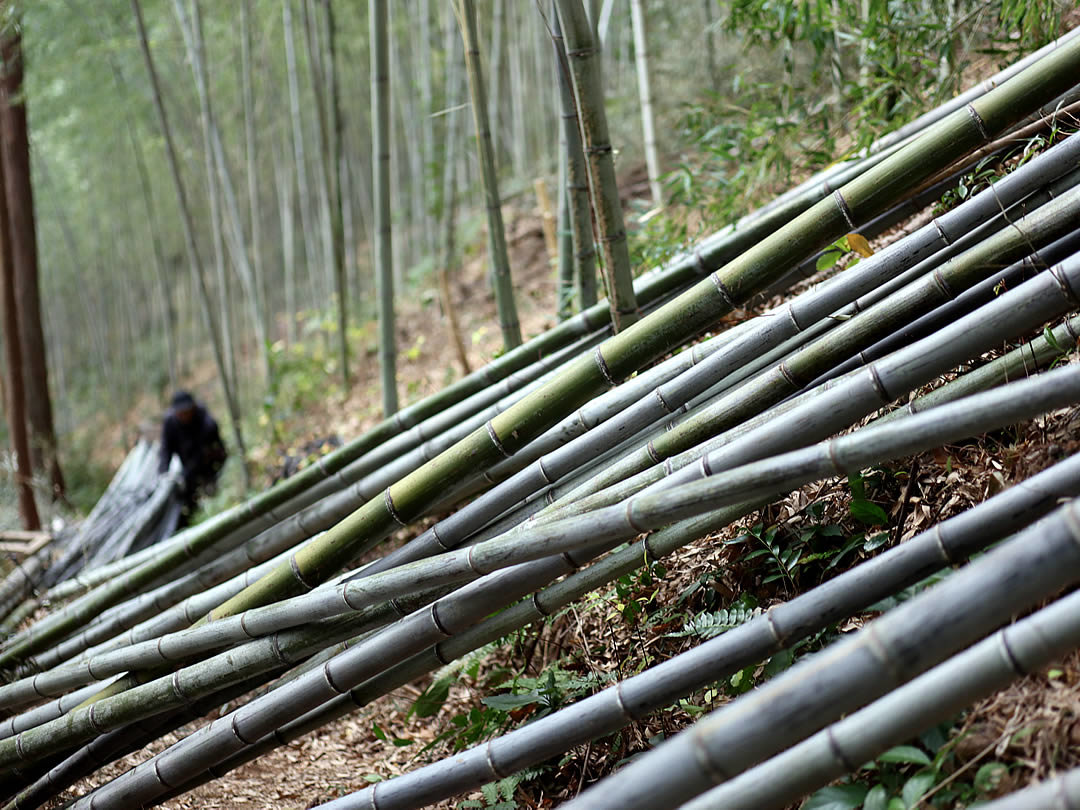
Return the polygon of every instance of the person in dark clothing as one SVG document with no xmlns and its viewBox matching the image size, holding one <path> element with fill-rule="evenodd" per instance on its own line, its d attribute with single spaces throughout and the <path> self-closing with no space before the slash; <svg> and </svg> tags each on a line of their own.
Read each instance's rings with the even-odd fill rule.
<svg viewBox="0 0 1080 810">
<path fill-rule="evenodd" d="M 183 468 L 182 490 L 180 494 L 182 507 L 180 525 L 186 525 L 194 511 L 200 494 L 215 484 L 227 455 L 217 424 L 204 405 L 197 402 L 191 394 L 185 391 L 176 391 L 171 400 L 171 406 L 164 419 L 162 429 L 159 465 L 159 472 L 167 473 L 173 455 L 178 456 Z"/>
</svg>

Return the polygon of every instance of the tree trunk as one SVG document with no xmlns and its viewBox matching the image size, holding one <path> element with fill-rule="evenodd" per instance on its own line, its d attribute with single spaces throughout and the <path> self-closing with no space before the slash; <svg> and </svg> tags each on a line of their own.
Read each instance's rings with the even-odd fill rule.
<svg viewBox="0 0 1080 810">
<path fill-rule="evenodd" d="M 179 211 L 184 234 L 185 246 L 202 301 L 202 308 L 232 427 L 233 434 L 244 475 L 246 485 L 250 485 L 245 446 L 241 429 L 239 407 L 227 372 L 220 333 L 215 318 L 204 270 L 195 239 L 195 230 L 165 109 L 156 72 L 150 52 L 139 0 L 130 0 L 135 19 L 140 46 L 151 85 L 154 104 L 164 140 L 170 171 L 177 194 Z"/>
<path fill-rule="evenodd" d="M 252 71 L 252 41 L 251 0 L 244 0 L 241 4 L 241 54 L 242 94 L 244 113 L 245 151 L 249 217 L 249 230 L 251 237 L 251 257 L 259 318 L 263 325 L 264 340 L 273 340 L 269 288 L 263 262 L 257 159 L 256 123 Z"/>
<path fill-rule="evenodd" d="M 4 38 L 2 47 L 3 75 L 1 81 L 0 127 L 3 133 L 3 155 L 12 264 L 9 271 L 13 277 L 18 306 L 21 355 L 26 374 L 23 381 L 27 424 L 29 428 L 31 457 L 35 467 L 49 476 L 54 499 L 64 497 L 65 485 L 58 459 L 51 400 L 49 392 L 45 342 L 41 322 L 37 245 L 30 168 L 26 104 L 23 95 L 23 68 L 20 33 L 13 31 Z"/>
<path fill-rule="evenodd" d="M 18 494 L 19 508 L 24 527 L 32 531 L 39 530 L 41 525 L 31 487 L 32 471 L 29 445 L 26 430 L 21 342 L 16 296 L 14 266 L 6 194 L 0 194 L 0 295 L 2 299 L 4 345 L 8 377 L 5 389 L 7 396 L 6 408 L 10 435 L 16 458 L 15 484 Z M 3 185 L 4 166 L 0 160 L 0 185 Z"/>
<path fill-rule="evenodd" d="M 580 0 L 558 0 L 559 14 L 570 64 L 582 133 L 589 170 L 597 228 L 604 258 L 604 274 L 614 330 L 618 332 L 635 322 L 640 316 L 635 297 L 625 228 L 615 175 L 612 146 L 608 132 L 597 48 L 594 43 L 594 36 Z"/>
<path fill-rule="evenodd" d="M 505 349 L 511 349 L 521 344 L 520 328 L 513 296 L 513 290 L 494 160 L 492 141 L 486 113 L 486 93 L 479 55 L 476 14 L 473 0 L 458 0 L 457 11 L 465 49 L 465 57 L 470 89 L 478 155 L 484 183 L 487 210 L 489 258 L 492 267 L 491 276 Z"/>
<path fill-rule="evenodd" d="M 369 0 L 370 13 L 372 105 L 374 188 L 374 254 L 378 307 L 380 372 L 384 418 L 398 411 L 398 398 L 396 384 L 396 345 L 394 323 L 394 287 L 390 197 L 390 117 L 387 0 Z"/>
<path fill-rule="evenodd" d="M 455 307 L 451 296 L 450 273 L 456 262 L 455 234 L 457 205 L 457 163 L 454 157 L 458 150 L 458 138 L 460 126 L 456 112 L 447 112 L 446 117 L 446 139 L 444 152 L 442 205 L 443 227 L 443 251 L 439 269 L 439 284 L 441 298 L 455 352 L 462 369 L 463 376 L 469 374 L 471 370 Z M 451 25 L 447 33 L 446 106 L 450 107 L 456 99 L 460 86 L 460 73 L 456 50 L 453 46 L 453 33 Z"/>
</svg>

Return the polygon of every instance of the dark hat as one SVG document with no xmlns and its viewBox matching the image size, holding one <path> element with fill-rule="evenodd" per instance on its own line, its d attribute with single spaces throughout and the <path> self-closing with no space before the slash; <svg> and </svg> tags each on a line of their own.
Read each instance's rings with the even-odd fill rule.
<svg viewBox="0 0 1080 810">
<path fill-rule="evenodd" d="M 184 410 L 190 408 L 194 408 L 196 404 L 194 398 L 189 392 L 182 390 L 178 390 L 173 395 L 171 399 L 171 407 L 176 410 Z"/>
</svg>

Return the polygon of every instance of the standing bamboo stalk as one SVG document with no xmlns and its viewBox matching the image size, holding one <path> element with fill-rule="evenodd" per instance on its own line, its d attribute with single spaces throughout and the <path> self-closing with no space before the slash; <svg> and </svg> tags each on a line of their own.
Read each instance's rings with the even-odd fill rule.
<svg viewBox="0 0 1080 810">
<path fill-rule="evenodd" d="M 374 174 L 374 254 L 378 307 L 380 373 L 384 417 L 388 418 L 398 411 L 398 397 L 396 383 L 396 346 L 394 322 L 394 287 L 390 197 L 390 117 L 387 0 L 370 0 L 371 74 L 372 89 L 371 96 L 373 131 L 372 141 Z"/>
<path fill-rule="evenodd" d="M 638 84 L 643 130 L 643 141 L 650 191 L 653 207 L 662 206 L 662 199 L 659 178 L 659 162 L 657 154 L 652 97 L 649 75 L 647 44 L 647 30 L 642 0 L 631 0 L 631 13 Z"/>
<path fill-rule="evenodd" d="M 603 270 L 614 329 L 617 334 L 639 319 L 640 314 L 635 297 L 627 238 L 615 174 L 613 153 L 604 106 L 604 96 L 599 63 L 599 50 L 594 41 L 594 35 L 580 0 L 558 0 L 558 7 L 573 83 L 584 147 L 588 165 L 594 212 L 604 260 Z"/>
<path fill-rule="evenodd" d="M 561 159 L 566 175 L 565 192 L 573 254 L 573 274 L 576 281 L 579 307 L 583 311 L 597 303 L 596 258 L 589 201 L 588 172 L 583 151 L 577 109 L 574 99 L 568 60 L 555 0 L 551 1 L 551 34 L 555 55 L 562 124 L 560 132 L 565 148 Z"/>
<path fill-rule="evenodd" d="M 511 349 L 521 344 L 521 332 L 514 300 L 508 253 L 496 174 L 493 147 L 487 112 L 487 95 L 480 60 L 476 14 L 473 0 L 458 0 L 455 6 L 464 46 L 479 164 L 481 168 L 487 208 L 489 262 L 491 266 L 491 276 L 505 349 Z"/>
</svg>

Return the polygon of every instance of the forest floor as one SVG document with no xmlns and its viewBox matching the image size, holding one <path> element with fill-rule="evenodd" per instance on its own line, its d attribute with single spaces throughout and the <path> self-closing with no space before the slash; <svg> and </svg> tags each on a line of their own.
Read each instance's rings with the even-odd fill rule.
<svg viewBox="0 0 1080 810">
<path fill-rule="evenodd" d="M 972 441 L 927 453 L 867 472 L 860 481 L 866 497 L 888 517 L 874 526 L 859 521 L 851 510 L 852 484 L 842 478 L 811 485 L 720 532 L 703 537 L 644 574 L 624 579 L 587 601 L 481 650 L 458 672 L 440 712 L 419 718 L 413 705 L 438 674 L 405 686 L 340 720 L 162 806 L 169 808 L 307 808 L 443 757 L 481 738 L 514 726 L 694 646 L 711 632 L 699 620 L 725 608 L 763 609 L 787 599 L 961 511 L 1080 448 L 1080 411 L 1073 408 Z M 968 785 L 970 797 L 986 797 L 1080 762 L 1080 656 L 1073 655 L 972 708 L 941 731 L 948 753 L 940 788 Z M 768 662 L 708 688 L 611 736 L 577 749 L 518 780 L 437 805 L 441 807 L 550 808 L 768 676 Z M 403 352 L 399 376 L 411 400 L 435 391 L 459 374 L 435 295 L 406 301 L 399 316 L 399 346 L 418 349 Z M 508 231 L 523 334 L 533 336 L 554 324 L 554 272 L 548 263 L 539 217 L 532 211 L 508 212 Z M 378 420 L 377 371 L 372 358 L 357 364 L 357 383 L 347 401 L 315 400 L 291 418 L 282 430 L 295 446 L 314 436 L 355 436 Z M 491 359 L 500 343 L 481 254 L 468 261 L 453 286 L 473 369 Z M 769 553 L 748 563 L 745 552 L 775 543 L 802 548 L 804 561 L 787 567 Z M 481 700 L 512 685 L 519 694 L 534 689 L 536 699 L 499 713 Z M 799 650 L 801 655 L 862 626 L 874 613 L 854 617 Z M 924 211 L 871 243 L 876 250 L 927 219 Z M 145 751 L 103 770 L 94 781 L 115 775 L 145 757 Z M 989 762 L 1005 762 L 990 784 L 974 779 Z M 738 311 L 725 319 L 726 326 L 775 304 L 777 299 L 751 311 Z M 260 460 L 264 471 L 275 466 L 279 448 L 266 451 Z M 147 750 L 155 753 L 195 726 L 158 741 Z M 918 767 L 897 764 L 894 778 L 903 779 Z"/>
</svg>

